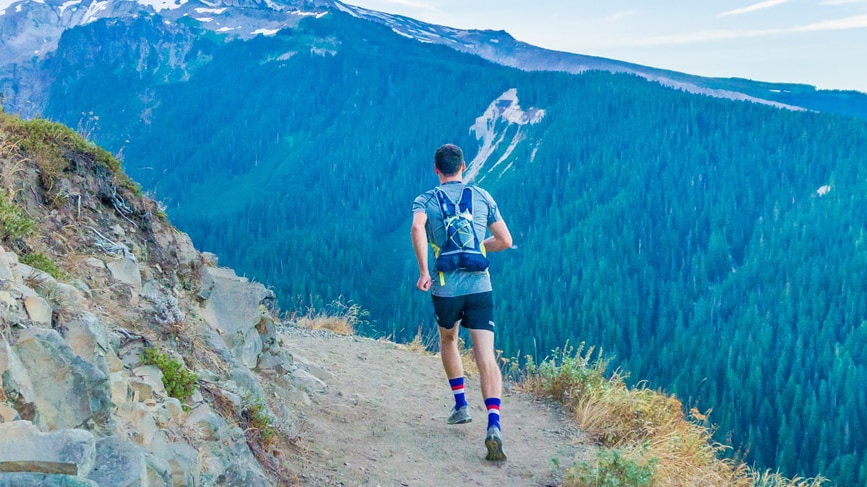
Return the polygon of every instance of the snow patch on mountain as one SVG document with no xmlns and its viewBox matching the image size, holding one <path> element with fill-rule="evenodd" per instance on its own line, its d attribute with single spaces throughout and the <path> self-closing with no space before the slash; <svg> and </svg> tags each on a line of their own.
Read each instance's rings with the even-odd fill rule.
<svg viewBox="0 0 867 487">
<path fill-rule="evenodd" d="M 212 14 L 219 15 L 225 12 L 227 9 L 226 7 L 218 8 L 204 8 L 200 7 L 194 9 L 196 13 L 205 14 Z"/>
<path fill-rule="evenodd" d="M 466 181 L 473 181 L 486 165 L 490 165 L 489 172 L 497 168 L 510 159 L 516 149 L 527 138 L 521 127 L 539 123 L 544 117 L 546 112 L 542 109 L 532 108 L 525 110 L 521 108 L 517 94 L 517 89 L 511 88 L 492 102 L 484 113 L 476 119 L 475 124 L 468 129 L 474 134 L 480 145 L 478 153 L 474 159 L 469 163 L 465 176 Z M 509 169 L 514 161 L 510 161 L 503 170 Z M 495 157 L 494 163 L 490 164 Z"/>
<path fill-rule="evenodd" d="M 266 36 L 272 36 L 276 35 L 279 30 L 280 29 L 256 29 L 258 30 L 254 30 L 251 34 L 255 36 L 260 34 Z"/>
<path fill-rule="evenodd" d="M 80 25 L 85 25 L 95 21 L 100 18 L 99 12 L 106 10 L 110 0 L 106 0 L 101 2 L 93 2 L 89 5 L 87 10 L 84 15 Z"/>
<path fill-rule="evenodd" d="M 59 7 L 60 11 L 61 16 L 65 10 L 70 7 L 76 5 L 80 4 L 83 0 L 71 0 L 64 3 Z"/>
<path fill-rule="evenodd" d="M 152 7 L 156 12 L 160 12 L 164 10 L 173 10 L 179 8 L 188 2 L 185 0 L 137 0 L 139 4 Z"/>
</svg>

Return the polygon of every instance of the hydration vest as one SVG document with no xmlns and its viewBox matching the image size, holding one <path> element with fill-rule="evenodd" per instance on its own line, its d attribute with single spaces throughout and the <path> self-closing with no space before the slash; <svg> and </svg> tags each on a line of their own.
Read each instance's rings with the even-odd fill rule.
<svg viewBox="0 0 867 487">
<path fill-rule="evenodd" d="M 485 271 L 489 265 L 484 248 L 475 232 L 473 216 L 473 196 L 471 187 L 464 187 L 461 193 L 460 200 L 456 205 L 443 190 L 438 187 L 435 192 L 442 215 L 447 239 L 441 248 L 431 242 L 435 258 L 434 268 L 440 275 L 440 283 L 444 285 L 444 278 L 443 273 L 458 270 L 474 272 Z"/>
</svg>

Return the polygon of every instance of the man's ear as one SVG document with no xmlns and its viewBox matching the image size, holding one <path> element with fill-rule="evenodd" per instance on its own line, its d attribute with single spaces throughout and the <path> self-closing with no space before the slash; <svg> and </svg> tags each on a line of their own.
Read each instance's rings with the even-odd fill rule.
<svg viewBox="0 0 867 487">
<path fill-rule="evenodd" d="M 435 174 L 439 175 L 441 174 L 439 170 L 436 165 L 435 163 L 434 168 L 434 170 Z"/>
<path fill-rule="evenodd" d="M 462 161 L 461 172 L 465 172 L 466 170 L 466 164 L 467 163 L 463 162 Z"/>
</svg>

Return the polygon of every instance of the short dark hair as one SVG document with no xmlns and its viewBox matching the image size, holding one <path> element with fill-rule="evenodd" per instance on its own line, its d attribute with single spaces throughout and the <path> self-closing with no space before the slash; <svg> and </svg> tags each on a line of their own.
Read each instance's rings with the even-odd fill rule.
<svg viewBox="0 0 867 487">
<path fill-rule="evenodd" d="M 435 156 L 435 166 L 444 176 L 452 176 L 457 174 L 461 169 L 461 167 L 464 162 L 463 152 L 457 145 L 451 144 L 445 144 L 437 149 Z"/>
</svg>

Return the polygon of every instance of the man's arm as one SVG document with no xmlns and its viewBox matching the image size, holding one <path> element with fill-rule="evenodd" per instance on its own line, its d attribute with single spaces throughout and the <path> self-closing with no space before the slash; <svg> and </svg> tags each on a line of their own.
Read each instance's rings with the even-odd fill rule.
<svg viewBox="0 0 867 487">
<path fill-rule="evenodd" d="M 427 220 L 427 215 L 424 211 L 413 212 L 413 218 L 411 230 L 411 235 L 413 248 L 417 261 L 419 269 L 419 278 L 416 285 L 419 290 L 428 291 L 432 285 L 428 267 L 428 242 L 425 227 Z"/>
<path fill-rule="evenodd" d="M 492 236 L 485 240 L 484 244 L 486 252 L 496 252 L 511 248 L 512 246 L 512 237 L 507 226 L 503 220 L 499 220 L 489 225 L 488 227 L 492 235 Z"/>
</svg>

